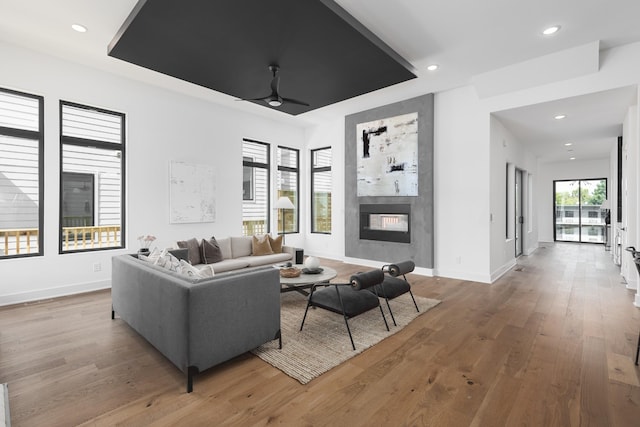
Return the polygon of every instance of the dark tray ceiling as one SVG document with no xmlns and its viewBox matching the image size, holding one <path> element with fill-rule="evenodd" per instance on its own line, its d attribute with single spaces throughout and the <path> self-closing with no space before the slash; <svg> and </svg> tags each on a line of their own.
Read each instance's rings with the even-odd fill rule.
<svg viewBox="0 0 640 427">
<path fill-rule="evenodd" d="M 140 0 L 108 47 L 110 56 L 238 98 L 256 98 L 269 95 L 272 75 L 268 68 L 269 64 L 278 64 L 280 68 L 280 96 L 308 102 L 309 107 L 284 103 L 281 107 L 271 107 L 261 100 L 258 104 L 296 115 L 414 78 L 410 65 L 335 3 L 327 0 L 184 0 L 180 1 L 160 0 Z"/>
</svg>

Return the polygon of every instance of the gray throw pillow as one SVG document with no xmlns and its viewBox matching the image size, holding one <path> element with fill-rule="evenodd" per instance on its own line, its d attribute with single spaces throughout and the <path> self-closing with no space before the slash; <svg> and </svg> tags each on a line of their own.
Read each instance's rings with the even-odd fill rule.
<svg viewBox="0 0 640 427">
<path fill-rule="evenodd" d="M 178 247 L 183 248 L 188 248 L 188 261 L 193 265 L 201 264 L 200 245 L 196 238 L 193 238 L 186 241 L 178 241 L 177 243 Z"/>
<path fill-rule="evenodd" d="M 209 240 L 203 239 L 200 246 L 202 263 L 209 264 L 219 262 L 223 260 L 223 256 L 220 247 L 218 243 L 214 237 Z"/>
</svg>

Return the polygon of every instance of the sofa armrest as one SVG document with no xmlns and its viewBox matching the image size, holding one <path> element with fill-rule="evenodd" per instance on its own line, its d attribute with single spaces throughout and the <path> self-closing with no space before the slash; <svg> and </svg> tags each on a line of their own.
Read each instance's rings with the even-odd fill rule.
<svg viewBox="0 0 640 427">
<path fill-rule="evenodd" d="M 282 248 L 282 252 L 290 254 L 292 257 L 292 259 L 295 259 L 296 251 L 297 248 L 295 247 L 283 245 Z"/>
<path fill-rule="evenodd" d="M 112 310 L 185 373 L 188 365 L 188 328 L 189 282 L 173 275 L 169 272 L 160 271 L 155 267 L 130 255 L 120 255 L 112 258 Z"/>
<path fill-rule="evenodd" d="M 190 287 L 189 320 L 189 334 L 190 338 L 189 351 L 191 364 L 201 369 L 210 367 L 257 347 L 262 344 L 278 337 L 280 329 L 280 278 L 278 270 L 270 267 L 247 270 L 243 272 L 217 276 L 210 280 L 202 281 Z"/>
</svg>

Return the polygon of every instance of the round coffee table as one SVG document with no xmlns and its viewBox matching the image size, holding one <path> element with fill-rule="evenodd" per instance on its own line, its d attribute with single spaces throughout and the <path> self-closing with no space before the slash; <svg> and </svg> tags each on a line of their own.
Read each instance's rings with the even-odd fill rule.
<svg viewBox="0 0 640 427">
<path fill-rule="evenodd" d="M 315 283 L 322 282 L 328 282 L 337 276 L 337 271 L 329 267 L 321 267 L 323 271 L 316 274 L 311 274 L 301 273 L 300 276 L 291 278 L 280 277 L 281 289 L 281 293 L 295 291 L 305 295 L 310 295 L 306 290 L 312 287 Z M 301 264 L 297 264 L 293 266 L 302 270 L 305 266 Z"/>
</svg>

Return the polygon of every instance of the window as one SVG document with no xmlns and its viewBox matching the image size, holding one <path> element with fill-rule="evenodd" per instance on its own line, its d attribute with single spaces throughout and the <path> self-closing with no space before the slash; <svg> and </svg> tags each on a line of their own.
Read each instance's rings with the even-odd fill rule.
<svg viewBox="0 0 640 427">
<path fill-rule="evenodd" d="M 243 231 L 243 235 L 247 236 L 251 236 L 255 234 L 265 234 L 269 232 L 269 202 L 270 192 L 269 188 L 270 184 L 269 180 L 270 168 L 269 157 L 270 145 L 266 143 L 244 139 L 242 148 L 243 162 L 243 204 L 242 209 Z"/>
<path fill-rule="evenodd" d="M 9 258 L 43 255 L 43 201 L 44 177 L 43 146 L 44 140 L 43 97 L 4 89 L 0 89 L 0 258 Z"/>
<path fill-rule="evenodd" d="M 311 232 L 331 234 L 331 193 L 332 185 L 331 164 L 332 158 L 331 147 L 319 148 L 311 151 Z"/>
<path fill-rule="evenodd" d="M 61 101 L 60 106 L 61 177 L 60 184 L 60 253 L 119 248 L 123 248 L 122 237 L 124 233 L 124 192 L 125 118 L 124 114 Z"/>
<path fill-rule="evenodd" d="M 295 233 L 299 232 L 299 169 L 299 150 L 285 147 L 277 147 L 277 159 L 278 169 L 277 173 L 278 187 L 278 197 L 288 197 L 296 208 L 294 209 L 278 209 L 278 224 L 283 224 L 286 229 L 282 233 Z M 284 212 L 284 223 L 282 216 Z"/>
<path fill-rule="evenodd" d="M 555 222 L 554 241 L 561 241 L 600 243 L 604 244 L 605 229 L 606 225 L 605 216 L 601 215 L 603 202 L 607 199 L 607 181 L 605 177 L 601 179 L 566 180 L 558 180 L 553 182 L 554 188 L 554 209 L 564 211 L 565 219 L 556 218 Z"/>
<path fill-rule="evenodd" d="M 253 168 L 249 166 L 243 166 L 243 200 L 254 200 L 254 175 Z M 243 165 L 246 163 L 250 163 L 254 160 L 250 157 L 243 157 Z"/>
</svg>

